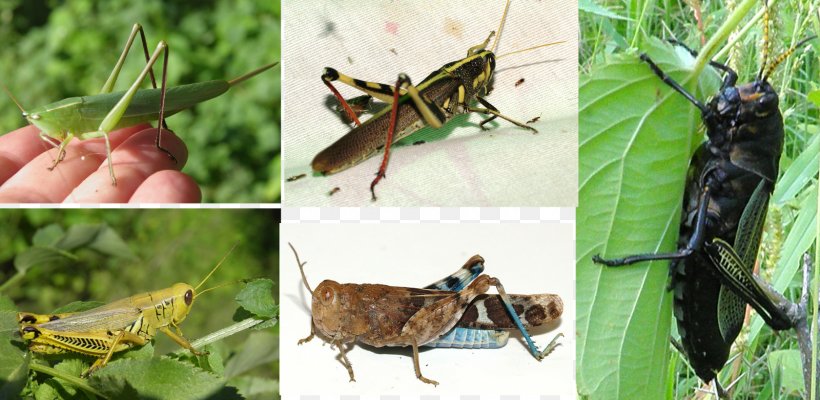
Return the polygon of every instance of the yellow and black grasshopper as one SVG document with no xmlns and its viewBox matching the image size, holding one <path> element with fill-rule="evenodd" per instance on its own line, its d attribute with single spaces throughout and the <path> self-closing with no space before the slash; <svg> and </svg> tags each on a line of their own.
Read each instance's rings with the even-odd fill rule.
<svg viewBox="0 0 820 400">
<path fill-rule="evenodd" d="M 356 165 L 383 150 L 384 156 L 376 176 L 370 184 L 371 197 L 375 200 L 375 186 L 385 175 L 393 143 L 426 127 L 439 128 L 449 123 L 456 115 L 475 112 L 489 116 L 479 125 L 483 128 L 486 123 L 498 118 L 504 119 L 523 129 L 536 133 L 536 129 L 520 121 L 527 121 L 531 116 L 517 119 L 506 116 L 484 98 L 491 88 L 491 84 L 496 68 L 496 60 L 504 55 L 496 56 L 495 52 L 506 12 L 505 7 L 498 33 L 488 30 L 477 40 L 487 38 L 478 44 L 473 41 L 465 57 L 445 64 L 431 73 L 417 84 L 413 83 L 407 74 L 399 74 L 397 80 L 389 84 L 370 82 L 351 77 L 333 68 L 325 68 L 321 76 L 322 81 L 331 91 L 341 105 L 344 113 L 358 126 L 316 155 L 311 162 L 311 168 L 315 173 L 325 175 L 336 173 Z M 334 80 L 349 85 L 389 105 L 377 112 L 368 120 L 360 122 L 354 110 L 333 85 Z M 538 46 L 543 47 L 563 42 L 556 42 Z"/>
<path fill-rule="evenodd" d="M 104 367 L 115 353 L 147 344 L 160 330 L 181 346 L 189 350 L 196 355 L 201 355 L 182 334 L 179 324 L 185 319 L 190 311 L 196 297 L 214 288 L 207 289 L 197 293 L 197 291 L 222 264 L 227 254 L 196 287 L 183 283 L 177 283 L 168 288 L 137 294 L 84 312 L 56 314 L 37 314 L 25 312 L 18 313 L 19 333 L 32 352 L 46 354 L 59 354 L 71 352 L 97 357 L 97 359 L 83 375 L 88 375 L 98 369 Z"/>
</svg>

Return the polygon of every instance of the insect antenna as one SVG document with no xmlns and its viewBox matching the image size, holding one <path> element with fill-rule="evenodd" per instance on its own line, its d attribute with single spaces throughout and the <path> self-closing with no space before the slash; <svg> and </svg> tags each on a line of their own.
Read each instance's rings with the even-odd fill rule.
<svg viewBox="0 0 820 400">
<path fill-rule="evenodd" d="M 208 274 L 194 289 L 195 293 L 210 277 L 223 263 L 227 258 L 234 250 L 238 244 L 239 243 L 235 243 L 229 251 L 219 262 Z M 203 291 L 204 292 L 208 290 Z M 207 289 L 210 290 L 212 289 Z"/>
<path fill-rule="evenodd" d="M 506 53 L 495 57 L 496 59 L 497 60 L 503 57 L 532 50 L 559 44 L 566 43 L 566 41 L 556 41 L 558 42 L 553 42 L 535 46 Z"/>
<path fill-rule="evenodd" d="M 295 256 L 296 260 L 299 265 L 300 272 L 302 277 L 303 283 L 307 290 L 313 295 L 313 291 L 310 287 L 305 276 L 303 268 L 306 263 L 307 262 L 301 262 L 299 258 L 298 254 L 293 245 L 289 242 L 288 244 L 292 250 Z"/>
<path fill-rule="evenodd" d="M 763 59 L 761 64 L 761 68 L 758 74 L 757 80 L 760 81 L 762 77 L 764 82 L 766 79 L 763 74 L 766 67 L 768 61 L 770 41 L 769 43 L 769 32 L 770 16 L 768 6 L 768 1 L 764 1 L 763 28 Z"/>
<path fill-rule="evenodd" d="M 277 65 L 279 62 L 274 62 L 258 68 L 233 79 L 229 80 L 228 83 L 231 86 L 233 86 L 244 81 L 253 77 Z"/>
<path fill-rule="evenodd" d="M 503 26 L 504 26 L 504 22 L 506 18 L 508 10 L 510 4 L 510 0 L 507 0 L 498 29 L 496 30 L 497 34 L 490 49 L 490 51 L 494 53 L 501 35 Z"/>
<path fill-rule="evenodd" d="M 11 93 L 5 85 L 1 85 L 4 91 L 11 99 L 24 115 L 27 113 L 18 101 Z"/>
<path fill-rule="evenodd" d="M 210 288 L 205 289 L 196 293 L 193 298 L 196 298 L 204 293 L 217 289 L 227 286 L 233 285 L 239 283 L 247 283 L 251 281 L 251 279 L 239 279 L 239 280 L 227 282 L 218 285 Z"/>
<path fill-rule="evenodd" d="M 765 72 L 762 77 L 762 81 L 766 81 L 773 71 L 795 51 L 809 41 L 817 38 L 817 35 L 813 35 L 801 40 L 796 44 L 773 59 L 770 65 L 765 68 Z"/>
</svg>

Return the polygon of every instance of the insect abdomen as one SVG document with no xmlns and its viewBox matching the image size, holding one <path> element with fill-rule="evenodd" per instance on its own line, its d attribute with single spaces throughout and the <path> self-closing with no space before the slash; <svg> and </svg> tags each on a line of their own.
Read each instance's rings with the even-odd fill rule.
<svg viewBox="0 0 820 400">
<path fill-rule="evenodd" d="M 428 347 L 447 348 L 476 349 L 483 349 L 500 348 L 506 345 L 509 338 L 509 332 L 501 330 L 488 330 L 464 328 L 456 327 L 446 334 L 424 345 Z"/>
</svg>

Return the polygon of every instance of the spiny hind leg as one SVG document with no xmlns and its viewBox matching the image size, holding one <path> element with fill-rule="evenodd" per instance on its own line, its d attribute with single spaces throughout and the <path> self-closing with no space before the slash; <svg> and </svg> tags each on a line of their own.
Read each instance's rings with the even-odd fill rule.
<svg viewBox="0 0 820 400">
<path fill-rule="evenodd" d="M 512 302 L 509 296 L 500 281 L 496 278 L 490 278 L 489 284 L 495 287 L 498 292 L 504 306 L 512 320 L 524 338 L 532 355 L 539 361 L 546 357 L 558 344 L 557 339 L 564 335 L 560 333 L 554 337 L 552 341 L 547 345 L 543 351 L 539 351 L 529 333 L 524 326 L 518 314 L 513 307 Z"/>
<path fill-rule="evenodd" d="M 401 93 L 406 92 L 410 97 L 414 104 L 416 109 L 427 124 L 434 128 L 440 128 L 446 119 L 446 117 L 441 109 L 420 93 L 418 89 L 413 85 L 409 77 L 405 73 L 400 73 L 396 82 L 395 87 L 392 91 L 393 95 L 389 126 L 385 142 L 383 159 L 376 177 L 371 183 L 371 193 L 373 202 L 377 199 L 374 189 L 376 185 L 381 179 L 386 177 L 386 170 L 396 129 L 398 110 L 400 106 L 399 99 Z"/>
<path fill-rule="evenodd" d="M 140 346 L 145 345 L 148 341 L 148 339 L 126 331 L 119 331 L 112 339 L 107 353 L 102 357 L 97 359 L 88 370 L 83 373 L 82 376 L 86 377 L 95 371 L 105 366 L 110 360 L 114 352 L 124 350 L 124 348 L 117 348 L 122 344 L 127 344 L 127 346 L 136 345 Z"/>
</svg>

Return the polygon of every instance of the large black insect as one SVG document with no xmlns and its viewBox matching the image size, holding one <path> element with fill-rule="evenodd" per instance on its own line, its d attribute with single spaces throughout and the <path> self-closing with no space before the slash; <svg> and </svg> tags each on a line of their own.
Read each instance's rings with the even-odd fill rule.
<svg viewBox="0 0 820 400">
<path fill-rule="evenodd" d="M 719 92 L 706 104 L 702 103 L 666 74 L 644 53 L 641 58 L 659 78 L 700 110 L 708 139 L 699 146 L 691 161 L 683 201 L 678 250 L 672 253 L 634 255 L 618 259 L 604 259 L 597 255 L 593 257 L 594 262 L 610 266 L 622 266 L 644 261 L 670 260 L 670 288 L 674 296 L 674 311 L 683 350 L 696 374 L 705 382 L 711 382 L 727 361 L 730 349 L 742 326 L 747 303 L 753 306 L 769 326 L 776 330 L 791 329 L 794 323 L 785 311 L 786 305 L 777 301 L 772 288 L 752 273 L 760 241 L 769 198 L 774 188 L 784 139 L 783 119 L 778 107 L 778 95 L 767 80 L 774 69 L 808 38 L 778 57 L 768 66 L 764 63 L 755 81 L 737 86 L 737 73 L 726 65 L 711 61 L 710 65 L 725 74 Z M 683 47 L 695 56 L 696 52 L 677 42 L 672 42 Z"/>
</svg>

